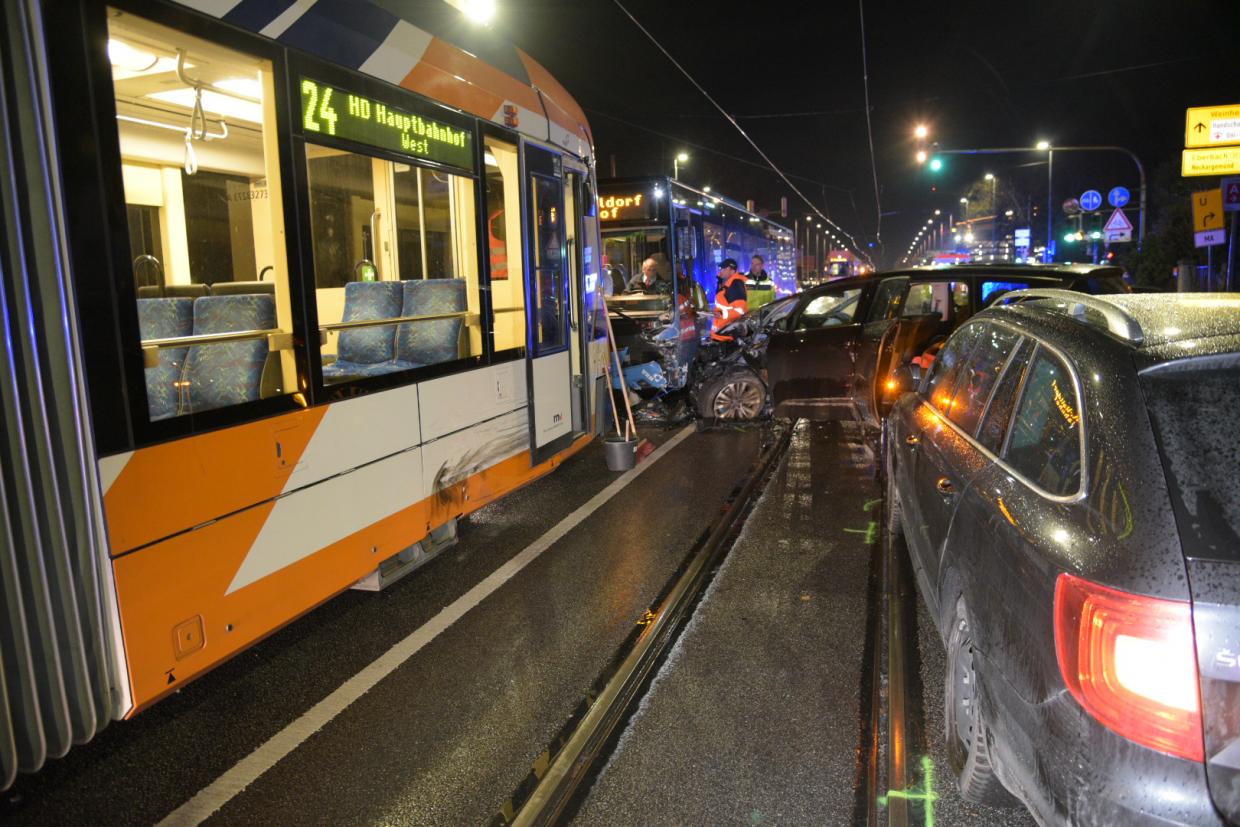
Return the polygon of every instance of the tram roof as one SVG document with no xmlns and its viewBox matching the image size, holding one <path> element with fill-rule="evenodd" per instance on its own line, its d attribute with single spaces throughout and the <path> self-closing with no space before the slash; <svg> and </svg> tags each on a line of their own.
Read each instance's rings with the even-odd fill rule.
<svg viewBox="0 0 1240 827">
<path fill-rule="evenodd" d="M 790 234 L 792 230 L 772 218 L 748 210 L 744 204 L 721 193 L 713 191 L 708 192 L 688 185 L 681 181 L 665 176 L 632 176 L 609 178 L 600 178 L 598 182 L 600 193 L 609 188 L 626 187 L 651 187 L 662 186 L 667 188 L 669 192 L 679 191 L 690 194 L 697 199 L 709 199 L 719 205 L 758 219 Z"/>
<path fill-rule="evenodd" d="M 415 4 L 396 0 L 320 0 L 292 5 L 264 0 L 177 0 L 178 3 L 336 64 L 373 76 L 500 125 L 510 125 L 515 114 L 516 129 L 526 136 L 555 144 L 583 158 L 591 153 L 592 135 L 582 108 L 542 65 L 486 28 L 473 25 L 448 3 Z"/>
</svg>

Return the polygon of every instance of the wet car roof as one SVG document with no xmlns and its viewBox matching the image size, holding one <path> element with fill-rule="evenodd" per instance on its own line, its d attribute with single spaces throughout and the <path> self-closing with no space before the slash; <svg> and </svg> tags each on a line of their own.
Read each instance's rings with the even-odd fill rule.
<svg viewBox="0 0 1240 827">
<path fill-rule="evenodd" d="M 1222 353 L 1240 350 L 1240 295 L 1215 293 L 1119 294 L 1087 297 L 1085 301 L 1033 301 L 1033 296 L 1020 302 L 1021 292 L 1015 292 L 1005 298 L 1019 303 L 1002 306 L 989 312 L 1012 313 L 1029 318 L 1068 320 L 1107 335 L 1142 355 L 1142 362 L 1153 363 L 1208 353 Z"/>
</svg>

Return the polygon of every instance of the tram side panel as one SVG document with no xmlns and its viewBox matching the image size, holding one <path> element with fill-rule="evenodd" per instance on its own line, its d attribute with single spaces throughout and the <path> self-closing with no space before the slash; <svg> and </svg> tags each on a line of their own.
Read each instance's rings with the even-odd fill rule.
<svg viewBox="0 0 1240 827">
<path fill-rule="evenodd" d="M 426 537 L 432 529 L 466 514 L 554 468 L 564 455 L 531 467 L 523 363 L 513 362 L 425 383 L 106 458 L 99 463 L 109 524 L 114 526 L 112 552 L 136 711 L 366 576 L 383 561 Z M 149 527 L 145 518 L 176 503 L 177 520 Z M 452 419 L 467 402 L 475 409 L 470 419 Z M 419 419 L 419 396 L 442 403 L 423 406 L 429 415 Z M 152 543 L 152 530 L 166 535 Z"/>
</svg>

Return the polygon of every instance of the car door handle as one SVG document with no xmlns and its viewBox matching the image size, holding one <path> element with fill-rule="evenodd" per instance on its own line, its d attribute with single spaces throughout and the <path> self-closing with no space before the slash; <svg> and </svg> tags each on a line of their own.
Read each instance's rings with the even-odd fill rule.
<svg viewBox="0 0 1240 827">
<path fill-rule="evenodd" d="M 920 440 L 919 436 L 915 434 L 911 434 L 905 437 L 906 443 L 911 446 L 915 446 L 919 444 Z"/>
<path fill-rule="evenodd" d="M 939 478 L 936 482 L 936 488 L 940 494 L 947 496 L 954 495 L 956 488 L 950 479 L 944 476 Z"/>
</svg>

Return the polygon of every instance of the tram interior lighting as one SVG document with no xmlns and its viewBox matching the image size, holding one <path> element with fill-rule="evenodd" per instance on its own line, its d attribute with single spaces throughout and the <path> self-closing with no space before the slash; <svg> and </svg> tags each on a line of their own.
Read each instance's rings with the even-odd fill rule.
<svg viewBox="0 0 1240 827">
<path fill-rule="evenodd" d="M 499 167 L 497 160 L 494 155 L 490 152 L 486 152 L 484 155 L 484 161 L 486 165 L 490 166 Z"/>
<path fill-rule="evenodd" d="M 212 114 L 232 119 L 241 120 L 256 124 L 262 122 L 262 105 L 208 90 L 201 92 L 203 109 Z M 147 95 L 147 97 L 193 110 L 195 105 L 196 91 L 187 87 Z M 237 78 L 220 81 L 215 83 L 219 88 L 253 97 L 261 97 L 261 87 L 256 80 L 245 78 Z"/>
<path fill-rule="evenodd" d="M 473 21 L 483 24 L 488 24 L 494 20 L 497 12 L 497 6 L 495 0 L 460 0 L 460 7 L 462 12 Z"/>
</svg>

